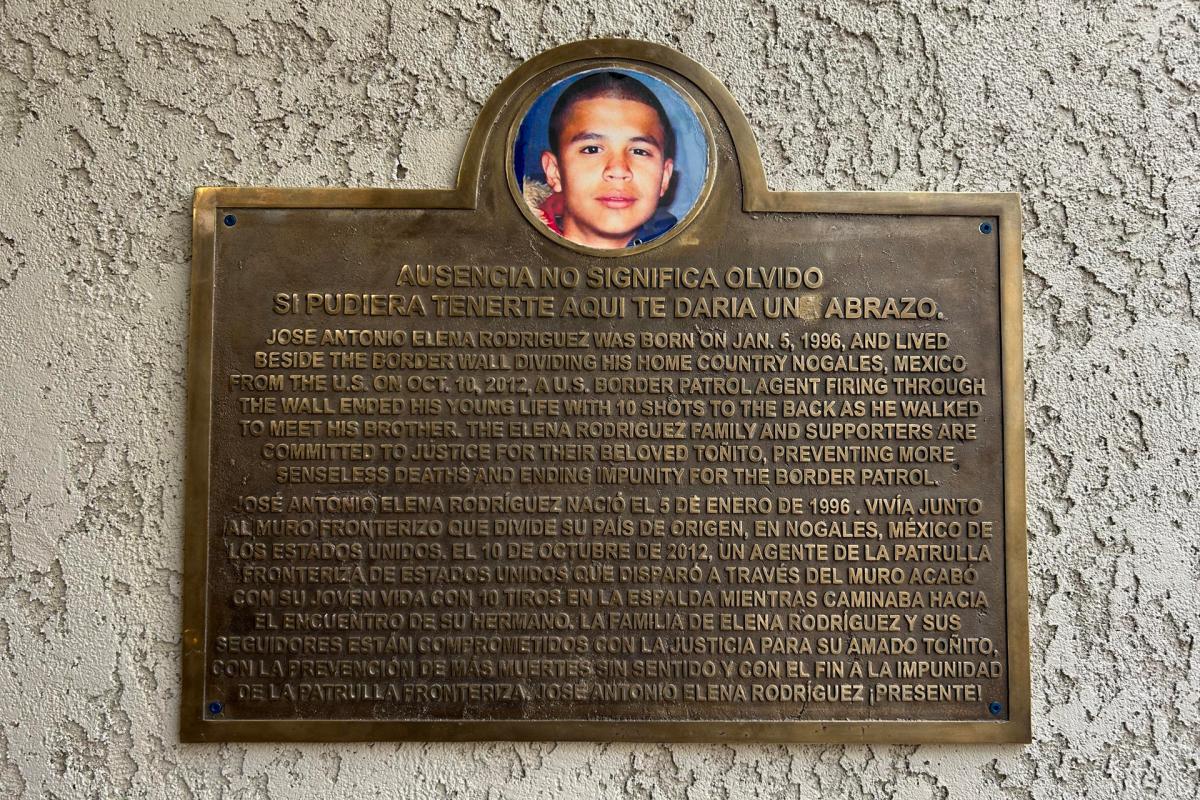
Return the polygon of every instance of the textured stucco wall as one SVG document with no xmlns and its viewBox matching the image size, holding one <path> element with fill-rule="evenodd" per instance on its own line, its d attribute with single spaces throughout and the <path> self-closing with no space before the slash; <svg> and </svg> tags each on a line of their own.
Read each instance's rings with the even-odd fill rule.
<svg viewBox="0 0 1200 800">
<path fill-rule="evenodd" d="M 1200 8 L 1194 0 L 993 2 L 978 0 L 555 3 L 454 0 L 375 2 L 6 2 L 0 3 L 0 739 L 0 797 L 140 797 L 687 798 L 755 797 L 1038 798 L 1195 797 L 1200 788 L 1200 522 Z M 664 42 L 703 63 L 729 86 L 753 124 L 773 189 L 1020 190 L 1024 199 L 1030 565 L 1035 743 L 1026 747 L 830 747 L 537 744 L 313 746 L 181 746 L 177 743 L 185 340 L 192 187 L 203 184 L 449 186 L 468 127 L 496 82 L 526 58 L 563 42 L 608 34 Z"/>
</svg>

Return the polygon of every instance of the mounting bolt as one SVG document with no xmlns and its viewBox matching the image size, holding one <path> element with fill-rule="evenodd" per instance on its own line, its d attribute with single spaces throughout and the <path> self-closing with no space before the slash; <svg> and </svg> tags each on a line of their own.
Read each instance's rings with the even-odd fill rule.
<svg viewBox="0 0 1200 800">
<path fill-rule="evenodd" d="M 232 227 L 236 224 L 237 220 L 236 216 L 232 214 L 226 214 L 223 219 L 224 224 L 228 227 Z"/>
<path fill-rule="evenodd" d="M 987 235 L 992 233 L 993 226 L 990 222 L 984 221 L 979 226 L 979 231 L 983 234 Z"/>
<path fill-rule="evenodd" d="M 1001 703 L 997 701 L 992 701 L 988 706 L 989 712 L 994 716 L 999 716 L 1001 713 L 1003 708 Z"/>
<path fill-rule="evenodd" d="M 224 706 L 220 701 L 213 701 L 208 704 L 208 710 L 210 714 L 214 715 L 218 715 L 222 713 Z"/>
</svg>

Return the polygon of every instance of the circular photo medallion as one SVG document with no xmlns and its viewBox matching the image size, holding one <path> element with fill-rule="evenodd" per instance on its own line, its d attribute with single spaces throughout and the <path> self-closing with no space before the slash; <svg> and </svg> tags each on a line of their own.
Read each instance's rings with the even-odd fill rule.
<svg viewBox="0 0 1200 800">
<path fill-rule="evenodd" d="M 713 180 L 712 140 L 706 123 L 694 102 L 664 78 L 622 66 L 588 68 L 554 83 L 536 95 L 510 136 L 510 185 L 524 215 L 547 236 L 571 248 L 600 255 L 625 255 L 644 250 L 673 238 L 698 212 Z"/>
</svg>

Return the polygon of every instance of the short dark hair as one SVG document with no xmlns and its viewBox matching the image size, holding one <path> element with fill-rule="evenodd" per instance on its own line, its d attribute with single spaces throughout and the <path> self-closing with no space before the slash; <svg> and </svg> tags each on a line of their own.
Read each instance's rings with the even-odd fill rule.
<svg viewBox="0 0 1200 800">
<path fill-rule="evenodd" d="M 588 74 L 572 83 L 559 97 L 552 110 L 549 122 L 549 147 L 556 156 L 560 155 L 560 140 L 570 107 L 578 102 L 602 97 L 639 102 L 651 107 L 657 114 L 664 132 L 663 150 L 665 159 L 673 159 L 675 154 L 675 135 L 666 111 L 653 91 L 640 81 L 629 75 L 611 71 L 602 71 Z"/>
</svg>

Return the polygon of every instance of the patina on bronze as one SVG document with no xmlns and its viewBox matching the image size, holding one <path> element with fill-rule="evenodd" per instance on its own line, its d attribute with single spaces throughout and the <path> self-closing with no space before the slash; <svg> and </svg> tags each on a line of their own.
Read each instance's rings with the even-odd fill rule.
<svg viewBox="0 0 1200 800">
<path fill-rule="evenodd" d="M 1024 494 L 1019 203 L 1015 194 L 768 192 L 749 124 L 716 78 L 678 53 L 645 43 L 605 39 L 568 45 L 532 59 L 502 83 L 479 115 L 454 190 L 207 188 L 196 191 L 194 219 L 181 734 L 185 741 L 488 739 L 840 742 L 1020 742 L 1030 737 Z M 533 97 L 567 75 L 603 66 L 658 74 L 693 102 L 713 138 L 702 201 L 668 238 L 622 254 L 570 247 L 539 230 L 511 177 L 512 133 Z"/>
</svg>

